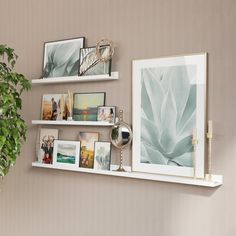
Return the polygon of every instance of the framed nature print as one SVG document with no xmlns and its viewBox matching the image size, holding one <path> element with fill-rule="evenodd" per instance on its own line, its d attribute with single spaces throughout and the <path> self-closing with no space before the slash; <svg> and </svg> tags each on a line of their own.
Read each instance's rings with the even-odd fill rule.
<svg viewBox="0 0 236 236">
<path fill-rule="evenodd" d="M 95 142 L 97 142 L 99 137 L 99 133 L 91 132 L 79 132 L 79 140 L 81 143 L 81 148 L 80 155 L 79 166 L 85 168 L 93 168 L 94 164 L 94 146 Z"/>
<path fill-rule="evenodd" d="M 63 77 L 74 76 L 78 75 L 78 71 L 80 54 L 80 49 L 84 47 L 85 37 L 81 37 L 79 38 L 50 42 L 46 42 L 44 45 L 44 49 L 43 72 L 43 78 L 59 77 Z"/>
<path fill-rule="evenodd" d="M 103 92 L 97 92 L 95 93 L 78 93 L 74 94 L 73 109 L 73 120 L 78 121 L 97 121 L 97 110 L 98 106 L 104 106 L 105 104 L 105 93 Z"/>
<path fill-rule="evenodd" d="M 204 178 L 205 129 L 206 111 L 206 54 L 191 55 L 142 60 L 133 60 L 133 150 L 132 167 L 134 171 L 138 171 L 180 176 L 193 177 L 194 172 L 194 168 L 192 139 L 193 129 L 197 129 L 197 135 L 198 143 L 196 149 L 196 162 L 195 169 L 197 178 Z"/>
<path fill-rule="evenodd" d="M 115 123 L 116 111 L 116 107 L 114 106 L 100 106 L 102 107 L 98 107 L 98 111 L 97 118 L 98 121 L 102 121 L 111 123 Z"/>
<path fill-rule="evenodd" d="M 98 58 L 96 54 L 96 47 L 88 47 L 86 48 L 81 48 L 80 51 L 80 55 L 79 72 L 79 76 L 88 75 L 92 75 L 111 74 L 111 60 L 104 62 L 98 59 Z M 109 54 L 110 47 L 109 45 L 105 45 L 100 47 L 101 53 L 102 56 L 107 54 L 108 52 Z"/>
<path fill-rule="evenodd" d="M 67 106 L 68 102 L 67 103 L 68 98 L 68 94 L 44 94 L 42 98 L 42 104 L 41 119 L 44 120 L 67 120 L 67 119 L 69 115 L 69 111 Z"/>
<path fill-rule="evenodd" d="M 53 158 L 53 152 L 54 144 L 54 140 L 58 139 L 58 129 L 50 129 L 42 128 L 40 129 L 39 140 L 39 144 L 40 146 L 38 152 L 38 162 L 46 164 L 52 164 Z"/>
<path fill-rule="evenodd" d="M 53 159 L 53 164 L 56 165 L 68 165 L 78 167 L 79 158 L 80 148 L 80 142 L 78 141 L 71 141 L 55 140 L 54 144 Z"/>
<path fill-rule="evenodd" d="M 109 142 L 95 142 L 95 146 L 94 163 L 94 169 L 101 170 L 110 170 L 111 154 L 111 143 Z"/>
</svg>

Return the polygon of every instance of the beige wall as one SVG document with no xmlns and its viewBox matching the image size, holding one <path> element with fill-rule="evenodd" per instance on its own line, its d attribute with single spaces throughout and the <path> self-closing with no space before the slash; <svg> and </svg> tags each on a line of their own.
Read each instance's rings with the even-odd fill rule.
<svg viewBox="0 0 236 236">
<path fill-rule="evenodd" d="M 82 36 L 86 37 L 87 45 L 91 46 L 104 36 L 113 40 L 119 44 L 114 60 L 113 70 L 120 70 L 120 80 L 116 82 L 88 83 L 69 85 L 34 86 L 31 92 L 25 96 L 23 114 L 29 125 L 28 139 L 22 150 L 22 154 L 8 176 L 0 184 L 0 236 L 7 236 L 96 236 L 191 236 L 231 236 L 236 235 L 235 217 L 236 213 L 236 173 L 235 169 L 236 163 L 236 130 L 235 91 L 236 35 L 235 31 L 236 1 L 224 0 L 74 0 L 0 0 L 0 43 L 5 43 L 15 48 L 20 57 L 17 69 L 33 80 L 41 75 L 43 48 L 43 43 L 47 41 Z M 64 92 L 69 88 L 75 91 L 107 91 L 107 104 L 114 104 L 125 109 L 125 120 L 131 123 L 131 60 L 181 54 L 186 54 L 205 51 L 209 53 L 209 117 L 214 120 L 215 130 L 213 157 L 213 169 L 215 173 L 224 175 L 225 181 L 222 187 L 215 189 L 149 181 L 128 179 L 62 171 L 31 168 L 31 162 L 35 160 L 35 140 L 38 127 L 32 126 L 29 121 L 40 118 L 41 95 L 45 93 Z M 101 132 L 101 139 L 106 141 L 108 129 L 79 127 L 74 128 L 60 127 L 62 139 L 75 139 L 79 130 L 96 130 Z M 126 150 L 126 163 L 130 162 L 130 150 Z M 113 151 L 113 163 L 118 157 L 118 153 Z"/>
</svg>

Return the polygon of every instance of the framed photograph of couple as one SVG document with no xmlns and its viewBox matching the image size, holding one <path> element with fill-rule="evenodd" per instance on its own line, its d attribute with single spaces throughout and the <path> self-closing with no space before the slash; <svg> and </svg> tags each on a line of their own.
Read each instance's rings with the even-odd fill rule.
<svg viewBox="0 0 236 236">
<path fill-rule="evenodd" d="M 206 53 L 181 56 L 152 59 L 140 60 L 133 60 L 133 121 L 133 131 L 134 135 L 133 140 L 132 167 L 133 171 L 145 172 L 170 175 L 193 177 L 195 167 L 195 174 L 197 178 L 204 178 L 205 146 L 206 106 L 206 77 L 207 57 Z M 197 136 L 198 142 L 195 155 L 192 143 L 193 129 L 197 129 Z"/>
<path fill-rule="evenodd" d="M 44 120 L 67 120 L 67 119 L 69 115 L 69 110 L 67 106 L 68 102 L 67 103 L 68 98 L 68 94 L 44 94 L 42 98 L 42 102 L 41 119 Z"/>
</svg>

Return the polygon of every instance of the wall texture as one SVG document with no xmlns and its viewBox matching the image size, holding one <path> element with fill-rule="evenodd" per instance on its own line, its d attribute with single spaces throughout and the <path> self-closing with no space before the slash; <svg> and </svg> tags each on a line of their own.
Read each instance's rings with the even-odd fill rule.
<svg viewBox="0 0 236 236">
<path fill-rule="evenodd" d="M 235 122 L 236 116 L 235 81 L 236 41 L 235 25 L 236 13 L 236 2 L 232 0 L 102 0 L 10 0 L 6 1 L 0 0 L 0 42 L 15 48 L 20 57 L 17 69 L 32 79 L 40 77 L 42 67 L 43 43 L 47 41 L 82 36 L 86 37 L 88 46 L 93 46 L 99 39 L 106 37 L 115 41 L 118 45 L 112 69 L 120 71 L 120 80 L 116 82 L 88 83 L 74 85 L 36 86 L 24 98 L 23 114 L 29 125 L 28 139 L 16 164 L 7 177 L 0 181 L 0 236 L 109 236 L 200 236 L 229 236 L 236 235 L 235 217 L 236 213 L 236 173 L 235 169 L 236 163 L 236 129 Z M 213 119 L 215 134 L 213 156 L 213 169 L 215 173 L 224 175 L 225 181 L 223 186 L 217 189 L 212 189 L 157 182 L 128 179 L 52 170 L 31 168 L 31 162 L 35 160 L 35 141 L 38 128 L 30 124 L 31 120 L 40 118 L 41 94 L 63 92 L 69 89 L 82 92 L 91 91 L 107 91 L 107 104 L 114 104 L 125 110 L 125 120 L 131 124 L 131 59 L 152 58 L 186 53 L 209 52 L 209 117 Z M 62 139 L 75 139 L 79 130 L 95 130 L 91 128 L 77 127 L 79 128 L 60 127 Z M 107 139 L 108 129 L 97 128 L 103 141 Z M 130 150 L 126 150 L 126 163 L 130 162 Z M 113 162 L 117 161 L 118 153 L 113 151 Z"/>
</svg>

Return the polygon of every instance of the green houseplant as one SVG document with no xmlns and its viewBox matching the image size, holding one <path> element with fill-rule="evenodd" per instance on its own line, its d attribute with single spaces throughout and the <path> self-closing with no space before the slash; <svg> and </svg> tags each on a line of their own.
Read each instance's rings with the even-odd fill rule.
<svg viewBox="0 0 236 236">
<path fill-rule="evenodd" d="M 26 138 L 26 134 L 27 128 L 25 122 L 21 117 L 20 112 L 22 105 L 21 95 L 25 90 L 29 90 L 31 86 L 30 82 L 26 79 L 24 75 L 16 73 L 14 70 L 14 66 L 17 60 L 17 56 L 14 51 L 14 49 L 10 48 L 5 45 L 0 45 L 0 176 L 4 176 L 8 173 L 10 166 L 14 165 L 17 157 L 20 153 L 22 143 Z"/>
</svg>

